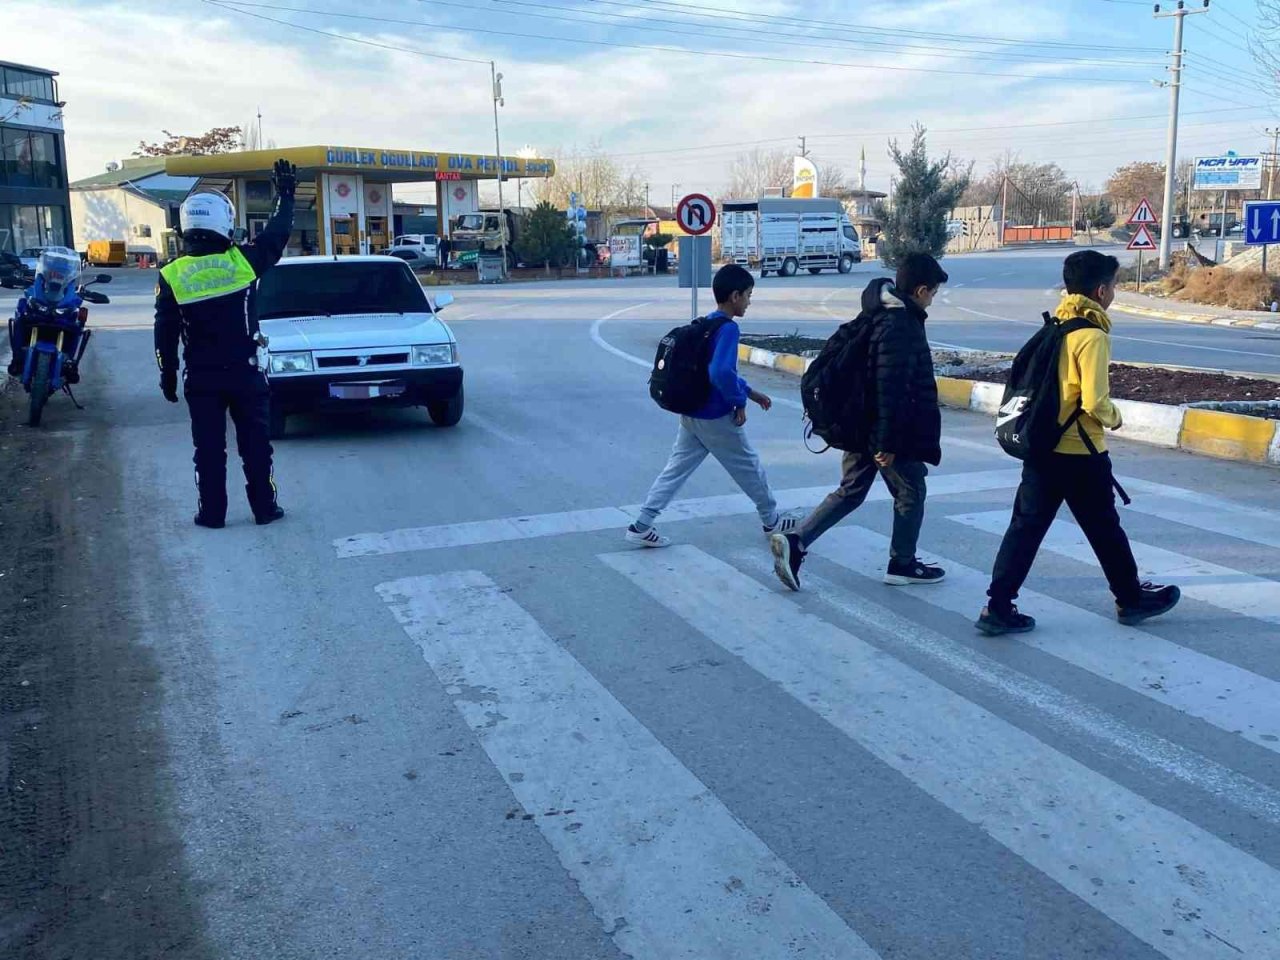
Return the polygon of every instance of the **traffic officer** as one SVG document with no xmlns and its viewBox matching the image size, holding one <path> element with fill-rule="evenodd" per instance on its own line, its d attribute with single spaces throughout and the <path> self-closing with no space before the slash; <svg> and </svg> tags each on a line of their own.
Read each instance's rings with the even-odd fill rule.
<svg viewBox="0 0 1280 960">
<path fill-rule="evenodd" d="M 200 192 L 187 197 L 180 209 L 180 232 L 186 253 L 161 269 L 156 291 L 154 335 L 161 389 L 167 401 L 178 403 L 178 346 L 183 343 L 184 393 L 190 413 L 199 504 L 194 523 L 207 528 L 223 528 L 227 509 L 226 474 L 226 414 L 230 412 L 246 479 L 249 504 L 258 525 L 268 524 L 285 516 L 277 501 L 269 437 L 270 397 L 266 377 L 258 365 L 258 348 L 266 344 L 258 329 L 254 302 L 257 280 L 281 258 L 293 226 L 296 167 L 283 158 L 275 163 L 272 180 L 277 195 L 272 216 L 253 242 L 241 245 L 232 242 L 236 218 L 233 203 L 220 192 Z"/>
</svg>

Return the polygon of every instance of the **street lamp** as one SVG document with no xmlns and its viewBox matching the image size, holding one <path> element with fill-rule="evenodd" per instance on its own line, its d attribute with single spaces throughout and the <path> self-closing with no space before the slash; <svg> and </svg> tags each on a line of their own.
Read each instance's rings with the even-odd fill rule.
<svg viewBox="0 0 1280 960">
<path fill-rule="evenodd" d="M 495 135 L 495 148 L 498 166 L 498 186 L 500 241 L 502 260 L 502 272 L 505 277 L 508 259 L 506 229 L 507 225 L 502 186 L 504 173 L 499 134 L 498 111 L 499 106 L 505 106 L 501 84 L 503 74 L 496 72 L 495 62 L 490 60 L 491 72 Z"/>
<path fill-rule="evenodd" d="M 525 145 L 516 153 L 517 157 L 526 162 L 537 157 L 538 151 L 530 145 Z M 517 207 L 523 209 L 522 193 L 523 177 L 517 178 L 518 196 L 518 200 Z"/>
</svg>

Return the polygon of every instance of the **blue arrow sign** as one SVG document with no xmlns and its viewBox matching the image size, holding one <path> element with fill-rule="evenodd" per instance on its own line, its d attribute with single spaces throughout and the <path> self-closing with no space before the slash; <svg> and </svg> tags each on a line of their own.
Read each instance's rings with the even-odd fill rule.
<svg viewBox="0 0 1280 960">
<path fill-rule="evenodd" d="M 1280 243 L 1280 201 L 1249 201 L 1244 204 L 1244 238 L 1247 245 L 1263 245 Z"/>
</svg>

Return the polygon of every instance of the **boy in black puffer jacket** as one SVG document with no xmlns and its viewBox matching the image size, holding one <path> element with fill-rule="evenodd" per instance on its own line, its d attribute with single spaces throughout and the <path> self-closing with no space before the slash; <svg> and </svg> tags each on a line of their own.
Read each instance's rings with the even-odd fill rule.
<svg viewBox="0 0 1280 960">
<path fill-rule="evenodd" d="M 884 581 L 896 585 L 937 583 L 946 575 L 941 568 L 920 562 L 915 553 L 924 515 L 927 464 L 939 465 L 941 421 L 932 357 L 925 330 L 926 311 L 948 276 L 932 256 L 916 253 L 903 258 L 894 281 L 882 277 L 872 282 L 863 293 L 862 310 L 873 326 L 869 348 L 869 369 L 860 374 L 868 378 L 868 448 L 844 453 L 842 482 L 794 532 L 770 537 L 778 578 L 792 590 L 799 590 L 799 571 L 806 549 L 824 533 L 863 504 L 878 471 L 893 496 L 895 513 L 890 557 Z"/>
</svg>

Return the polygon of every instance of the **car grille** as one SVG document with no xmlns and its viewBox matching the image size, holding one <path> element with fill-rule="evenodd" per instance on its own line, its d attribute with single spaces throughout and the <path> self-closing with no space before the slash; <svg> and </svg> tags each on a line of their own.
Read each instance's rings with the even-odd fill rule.
<svg viewBox="0 0 1280 960">
<path fill-rule="evenodd" d="M 406 351 L 399 353 L 391 353 L 360 355 L 323 356 L 317 357 L 318 368 L 351 367 L 389 365 L 404 365 L 409 363 L 409 355 Z M 364 363 L 360 363 L 363 357 Z"/>
</svg>

